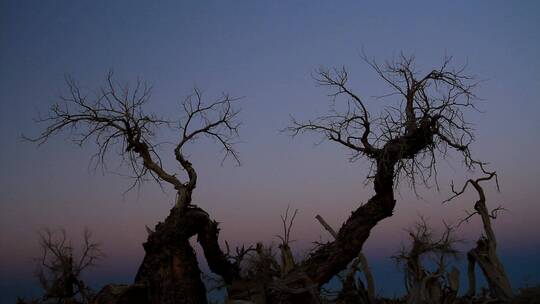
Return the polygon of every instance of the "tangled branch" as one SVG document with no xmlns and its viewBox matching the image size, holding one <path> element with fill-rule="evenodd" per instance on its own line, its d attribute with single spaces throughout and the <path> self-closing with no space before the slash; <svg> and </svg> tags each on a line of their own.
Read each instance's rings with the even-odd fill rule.
<svg viewBox="0 0 540 304">
<path fill-rule="evenodd" d="M 391 89 L 390 93 L 378 97 L 377 99 L 398 98 L 397 104 L 387 104 L 379 116 L 373 116 L 366 107 L 366 102 L 349 85 L 349 73 L 345 67 L 332 69 L 320 68 L 315 72 L 313 77 L 317 85 L 329 89 L 329 95 L 333 100 L 329 115 L 321 116 L 312 120 L 302 121 L 292 118 L 291 126 L 284 130 L 293 136 L 307 132 L 317 133 L 326 139 L 348 148 L 351 152 L 351 161 L 363 156 L 373 161 L 373 170 L 378 158 L 397 158 L 396 178 L 403 173 L 414 187 L 418 178 L 426 185 L 431 176 L 436 174 L 437 153 L 445 157 L 450 147 L 462 154 L 466 165 L 471 168 L 475 164 L 470 154 L 469 145 L 474 139 L 472 127 L 464 118 L 467 108 L 476 109 L 475 101 L 477 98 L 473 91 L 477 84 L 473 76 L 465 74 L 465 67 L 454 69 L 450 67 L 453 57 L 445 57 L 440 67 L 426 74 L 421 74 L 414 68 L 414 56 L 400 55 L 397 61 L 391 61 L 381 65 L 362 54 L 362 60 L 376 72 L 378 76 L 386 82 Z M 423 128 L 427 137 L 433 137 L 421 152 L 412 154 L 405 139 L 416 133 Z M 345 105 L 339 108 L 335 106 L 338 101 L 343 101 Z M 397 147 L 397 151 L 387 149 L 389 145 Z"/>
<path fill-rule="evenodd" d="M 130 189 L 139 184 L 148 176 L 159 184 L 165 182 L 173 186 L 178 193 L 177 205 L 187 206 L 191 201 L 191 193 L 196 186 L 197 176 L 195 169 L 183 152 L 184 147 L 202 136 L 215 140 L 222 148 L 224 155 L 223 161 L 230 156 L 239 164 L 239 156 L 234 146 L 240 124 L 236 119 L 239 113 L 234 104 L 240 99 L 224 94 L 214 102 L 205 102 L 201 90 L 195 88 L 192 94 L 185 98 L 181 104 L 181 109 L 185 115 L 179 122 L 164 119 L 154 114 L 148 114 L 144 108 L 150 100 L 152 88 L 138 79 L 134 87 L 119 84 L 114 80 L 113 73 L 109 72 L 103 85 L 94 93 L 83 90 L 77 82 L 70 77 L 66 77 L 68 92 L 65 96 L 60 97 L 60 101 L 52 105 L 47 117 L 38 117 L 37 122 L 45 124 L 45 129 L 36 137 L 23 137 L 27 140 L 42 144 L 58 133 L 68 130 L 75 144 L 82 145 L 93 139 L 99 149 L 92 159 L 96 165 L 101 164 L 102 168 L 106 168 L 105 158 L 112 147 L 117 147 L 117 153 L 128 166 L 136 181 Z M 165 168 L 157 149 L 160 144 L 155 142 L 156 133 L 161 126 L 179 130 L 179 137 L 174 149 L 174 156 L 188 176 L 188 181 L 182 181 L 173 170 Z"/>
</svg>

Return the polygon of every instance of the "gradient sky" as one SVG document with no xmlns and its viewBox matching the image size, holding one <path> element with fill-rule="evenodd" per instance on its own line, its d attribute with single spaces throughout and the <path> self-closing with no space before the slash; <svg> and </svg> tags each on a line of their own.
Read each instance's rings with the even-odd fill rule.
<svg viewBox="0 0 540 304">
<path fill-rule="evenodd" d="M 288 137 L 278 132 L 289 123 L 289 114 L 308 119 L 326 111 L 328 102 L 324 89 L 315 87 L 310 73 L 320 66 L 349 66 L 352 88 L 367 98 L 387 92 L 387 88 L 359 58 L 360 49 L 381 62 L 403 52 L 416 55 L 418 66 L 426 72 L 438 65 L 445 54 L 454 56 L 456 64 L 468 63 L 468 71 L 484 81 L 477 91 L 483 113 L 470 113 L 469 120 L 475 124 L 477 139 L 472 150 L 500 173 L 502 192 L 489 191 L 489 204 L 509 209 L 494 224 L 500 240 L 500 252 L 515 287 L 523 286 L 524 282 L 540 283 L 540 202 L 540 166 L 537 159 L 540 148 L 540 5 L 538 1 L 455 1 L 436 4 L 432 1 L 361 3 L 357 1 L 158 1 L 10 1 L 0 1 L 0 194 L 0 303 L 13 303 L 15 295 L 37 294 L 32 274 L 32 259 L 38 252 L 36 232 L 43 227 L 65 227 L 75 243 L 84 227 L 89 227 L 107 255 L 99 267 L 89 272 L 87 278 L 96 288 L 108 282 L 131 282 L 142 258 L 146 224 L 151 227 L 167 215 L 175 197 L 167 186 L 164 193 L 151 182 L 123 196 L 131 182 L 121 176 L 90 171 L 87 167 L 95 146 L 79 147 L 70 143 L 68 136 L 59 136 L 39 148 L 20 139 L 21 134 L 37 134 L 41 128 L 32 121 L 39 111 L 44 113 L 65 87 L 63 82 L 66 72 L 90 89 L 100 85 L 107 71 L 113 68 L 119 81 L 131 81 L 141 76 L 155 87 L 149 111 L 171 116 L 180 112 L 179 102 L 194 85 L 204 89 L 210 99 L 225 91 L 243 98 L 240 153 L 243 166 L 220 165 L 219 149 L 210 142 L 202 141 L 188 150 L 199 174 L 199 184 L 194 200 L 222 224 L 221 238 L 234 244 L 275 241 L 280 229 L 279 214 L 289 205 L 300 210 L 293 232 L 294 248 L 302 254 L 313 241 L 328 237 L 313 217 L 321 213 L 336 229 L 361 202 L 367 201 L 373 190 L 363 184 L 367 171 L 366 161 L 348 162 L 347 151 L 331 144 L 314 145 L 317 136 Z M 443 220 L 456 223 L 472 205 L 473 197 L 470 193 L 454 203 L 442 206 L 440 202 L 448 196 L 449 180 L 464 181 L 467 174 L 456 157 L 439 163 L 441 191 L 420 189 L 421 200 L 401 186 L 395 216 L 380 223 L 364 247 L 372 264 L 380 292 L 389 295 L 401 292 L 401 279 L 389 257 L 397 251 L 404 239 L 403 230 L 423 214 L 438 228 Z M 460 229 L 459 235 L 470 241 L 463 248 L 471 247 L 479 232 L 478 219 Z"/>
</svg>

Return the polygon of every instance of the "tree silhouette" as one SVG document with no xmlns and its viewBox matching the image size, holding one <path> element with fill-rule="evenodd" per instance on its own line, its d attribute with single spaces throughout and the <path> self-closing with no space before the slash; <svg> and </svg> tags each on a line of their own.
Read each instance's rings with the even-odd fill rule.
<svg viewBox="0 0 540 304">
<path fill-rule="evenodd" d="M 230 157 L 239 164 L 239 158 L 234 146 L 240 124 L 237 120 L 239 111 L 235 106 L 238 99 L 225 94 L 211 102 L 204 101 L 202 91 L 196 88 L 184 99 L 179 108 L 181 119 L 174 121 L 146 112 L 145 107 L 151 96 L 151 87 L 139 80 L 134 87 L 118 84 L 109 72 L 104 85 L 95 92 L 87 92 L 71 78 L 66 78 L 68 93 L 50 108 L 48 116 L 36 119 L 47 126 L 41 134 L 28 140 L 42 144 L 58 133 L 68 130 L 74 142 L 82 145 L 93 139 L 98 148 L 93 159 L 105 166 L 105 156 L 110 152 L 116 151 L 134 175 L 136 186 L 148 176 L 160 184 L 170 184 L 176 192 L 176 202 L 168 217 L 150 233 L 144 247 L 146 254 L 135 280 L 136 285 L 147 288 L 148 301 L 155 303 L 206 303 L 206 293 L 194 251 L 188 241 L 192 236 L 197 235 L 211 270 L 221 275 L 228 284 L 239 272 L 238 262 L 224 254 L 218 244 L 218 224 L 202 209 L 192 204 L 192 194 L 197 185 L 197 172 L 183 151 L 186 146 L 204 137 L 212 139 L 222 148 L 225 158 Z M 180 167 L 180 172 L 165 167 L 157 150 L 159 144 L 155 142 L 157 129 L 165 127 L 172 128 L 176 134 L 176 143 L 171 151 Z M 187 175 L 186 181 L 180 178 L 182 171 Z"/>
<path fill-rule="evenodd" d="M 364 204 L 355 210 L 335 235 L 335 240 L 319 246 L 303 261 L 294 261 L 289 245 L 291 226 L 296 213 L 282 215 L 284 233 L 281 237 L 281 265 L 277 262 L 271 248 L 262 246 L 236 248 L 237 256 L 230 255 L 229 245 L 224 253 L 218 244 L 219 224 L 212 220 L 207 212 L 192 203 L 192 195 L 198 183 L 197 171 L 185 153 L 185 147 L 203 137 L 213 139 L 222 149 L 225 157 L 240 162 L 234 146 L 239 126 L 236 99 L 225 94 L 213 102 L 206 102 L 201 91 L 196 89 L 180 104 L 180 120 L 169 120 L 147 112 L 144 108 L 151 98 L 151 87 L 140 81 L 133 87 L 116 83 L 111 72 L 107 75 L 105 84 L 93 93 L 85 92 L 72 78 L 66 78 L 68 94 L 50 108 L 49 115 L 37 120 L 47 126 L 40 135 L 27 139 L 42 144 L 61 131 L 68 131 L 75 142 L 82 145 L 92 140 L 97 144 L 96 163 L 105 165 L 105 155 L 116 150 L 135 177 L 134 186 L 149 178 L 163 186 L 169 184 L 176 191 L 176 201 L 167 218 L 150 231 L 144 246 L 145 257 L 137 273 L 134 284 L 114 293 L 114 302 L 123 303 L 207 303 L 206 292 L 194 251 L 189 242 L 190 237 L 197 236 L 211 271 L 221 276 L 230 300 L 258 300 L 268 303 L 319 303 L 321 286 L 353 262 L 353 270 L 348 282 L 352 284 L 358 266 L 364 268 L 368 284 L 367 301 L 374 302 L 373 282 L 361 250 L 372 229 L 382 220 L 392 215 L 395 205 L 394 188 L 404 178 L 415 188 L 417 183 L 428 183 L 436 171 L 437 160 L 453 149 L 462 155 L 465 165 L 472 168 L 478 164 L 471 156 L 469 145 L 474 139 L 472 131 L 464 116 L 468 109 L 475 109 L 474 78 L 465 74 L 464 68 L 452 69 L 450 57 L 444 59 L 442 65 L 428 73 L 422 74 L 414 69 L 414 57 L 403 56 L 382 66 L 363 55 L 363 59 L 392 90 L 384 99 L 399 99 L 386 105 L 380 115 L 374 115 L 360 95 L 353 92 L 348 83 L 349 77 L 347 69 L 320 69 L 313 75 L 318 85 L 329 89 L 333 104 L 328 115 L 305 121 L 293 120 L 287 131 L 293 136 L 308 132 L 320 134 L 324 139 L 348 148 L 354 160 L 363 156 L 372 162 L 369 178 L 373 183 L 375 194 Z M 171 153 L 181 170 L 165 167 L 155 134 L 162 128 L 171 128 L 176 135 Z M 249 272 L 241 272 L 244 259 L 250 265 Z"/>
<path fill-rule="evenodd" d="M 407 291 L 407 303 L 454 303 L 456 298 L 459 286 L 459 271 L 454 267 L 448 272 L 448 260 L 451 258 L 456 258 L 459 252 L 454 246 L 460 241 L 454 237 L 455 227 L 445 225 L 445 229 L 440 235 L 436 235 L 423 217 L 420 218 L 413 228 L 408 229 L 411 245 L 407 247 L 403 247 L 397 255 L 393 257 L 397 263 L 403 266 L 405 277 L 405 287 Z M 426 262 L 430 262 L 435 265 L 435 270 L 429 270 Z"/>
<path fill-rule="evenodd" d="M 303 273 L 314 283 L 320 287 L 348 265 L 358 254 L 373 228 L 382 220 L 392 215 L 395 206 L 394 189 L 401 179 L 407 179 L 414 188 L 418 182 L 427 183 L 436 171 L 437 159 L 445 157 L 449 150 L 459 151 L 467 167 L 475 166 L 468 147 L 474 139 L 472 130 L 465 118 L 466 109 L 475 109 L 475 97 L 473 90 L 477 84 L 472 76 L 467 75 L 464 68 L 451 68 L 451 57 L 446 57 L 441 66 L 423 75 L 415 69 L 413 56 L 408 57 L 401 54 L 397 60 L 380 65 L 363 54 L 362 58 L 390 88 L 391 92 L 379 99 L 397 99 L 397 102 L 386 104 L 380 115 L 376 116 L 369 111 L 365 100 L 348 85 L 349 74 L 346 68 L 320 69 L 313 75 L 317 85 L 328 89 L 333 102 L 329 114 L 305 121 L 293 119 L 291 126 L 286 129 L 293 136 L 308 132 L 321 135 L 323 139 L 348 148 L 352 154 L 352 160 L 362 157 L 370 160 L 372 171 L 368 178 L 372 181 L 375 193 L 367 202 L 354 211 L 338 232 L 336 239 L 319 248 L 297 267 L 296 271 Z M 339 106 L 339 102 L 344 102 L 344 106 Z"/>
<path fill-rule="evenodd" d="M 70 240 L 67 238 L 65 230 L 61 230 L 56 233 L 49 229 L 45 229 L 39 233 L 39 244 L 41 248 L 41 256 L 36 259 L 37 268 L 36 275 L 44 291 L 43 300 L 46 303 L 53 301 L 59 303 L 90 303 L 92 299 L 92 292 L 82 279 L 81 274 L 87 269 L 95 265 L 96 261 L 103 257 L 99 243 L 92 241 L 92 233 L 86 228 L 83 235 L 83 245 L 77 257 Z"/>
<path fill-rule="evenodd" d="M 485 193 L 481 183 L 494 180 L 499 191 L 499 185 L 496 171 L 487 171 L 482 163 L 478 163 L 485 176 L 475 179 L 468 179 L 458 192 L 452 183 L 452 190 L 454 195 L 444 202 L 452 200 L 461 195 L 466 191 L 469 186 L 472 186 L 478 195 L 478 199 L 474 205 L 474 212 L 470 213 L 462 222 L 466 222 L 475 215 L 479 215 L 481 219 L 483 227 L 483 235 L 478 239 L 474 248 L 469 251 L 467 255 L 468 261 L 468 269 L 469 289 L 467 293 L 468 298 L 476 296 L 476 286 L 475 265 L 478 264 L 488 282 L 490 294 L 492 298 L 507 302 L 512 299 L 513 293 L 510 282 L 503 265 L 497 253 L 497 240 L 491 221 L 497 217 L 499 211 L 504 209 L 500 207 L 495 208 L 490 211 L 487 206 Z"/>
</svg>

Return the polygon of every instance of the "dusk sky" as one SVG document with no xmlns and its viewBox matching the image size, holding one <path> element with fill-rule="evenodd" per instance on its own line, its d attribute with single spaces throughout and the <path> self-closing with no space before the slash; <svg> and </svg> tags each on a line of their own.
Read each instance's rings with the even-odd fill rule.
<svg viewBox="0 0 540 304">
<path fill-rule="evenodd" d="M 109 282 L 131 283 L 144 254 L 142 244 L 147 236 L 146 230 L 165 218 L 174 202 L 174 192 L 166 184 L 163 191 L 151 181 L 125 194 L 132 181 L 121 175 L 129 173 L 112 154 L 108 159 L 110 172 L 94 171 L 88 165 L 95 148 L 91 143 L 81 148 L 70 141 L 69 133 L 61 134 L 40 147 L 22 140 L 22 135 L 36 135 L 45 127 L 32 121 L 40 113 L 44 113 L 65 89 L 64 75 L 69 74 L 85 88 L 96 89 L 111 68 L 120 82 L 136 81 L 138 77 L 153 85 L 152 99 L 146 110 L 175 120 L 181 115 L 180 101 L 197 85 L 210 100 L 225 92 L 241 98 L 240 167 L 229 161 L 221 163 L 222 155 L 214 142 L 202 140 L 187 149 L 200 178 L 194 200 L 222 225 L 220 239 L 235 245 L 278 241 L 275 235 L 280 233 L 280 214 L 288 206 L 300 210 L 292 232 L 293 248 L 301 256 L 315 241 L 329 237 L 313 217 L 319 213 L 337 229 L 353 210 L 373 194 L 372 185 L 363 185 L 368 172 L 368 161 L 349 162 L 347 150 L 329 143 L 316 144 L 321 138 L 309 135 L 292 138 L 280 132 L 290 123 L 290 115 L 304 120 L 322 114 L 329 108 L 328 90 L 315 86 L 311 73 L 319 67 L 347 66 L 351 77 L 350 86 L 377 109 L 384 101 L 373 98 L 390 90 L 360 58 L 362 50 L 380 63 L 403 53 L 415 55 L 418 68 L 426 73 L 439 66 L 445 55 L 452 55 L 456 66 L 467 64 L 467 71 L 482 81 L 476 91 L 481 112 L 465 113 L 477 132 L 472 151 L 500 174 L 501 192 L 488 185 L 488 206 L 507 208 L 494 223 L 499 240 L 499 250 L 515 289 L 527 283 L 540 283 L 540 162 L 540 1 L 456 1 L 435 3 L 431 1 L 380 1 L 369 3 L 352 1 L 10 1 L 0 1 L 0 225 L 0 303 L 14 303 L 16 296 L 39 295 L 32 258 L 38 255 L 37 231 L 45 227 L 64 227 L 76 245 L 86 226 L 102 244 L 106 257 L 86 275 L 96 289 Z M 396 214 L 378 225 L 363 248 L 373 266 L 378 292 L 388 295 L 400 294 L 402 278 L 390 258 L 405 240 L 405 230 L 423 214 L 433 226 L 441 228 L 443 220 L 455 224 L 473 207 L 475 196 L 471 192 L 452 203 L 440 204 L 450 195 L 450 181 L 461 184 L 475 172 L 467 172 L 459 158 L 452 156 L 439 162 L 439 189 L 419 187 L 419 198 L 404 183 L 398 188 Z M 458 235 L 467 241 L 461 248 L 471 248 L 481 232 L 478 217 L 458 229 Z M 160 152 L 169 158 L 173 149 L 165 144 Z"/>
</svg>

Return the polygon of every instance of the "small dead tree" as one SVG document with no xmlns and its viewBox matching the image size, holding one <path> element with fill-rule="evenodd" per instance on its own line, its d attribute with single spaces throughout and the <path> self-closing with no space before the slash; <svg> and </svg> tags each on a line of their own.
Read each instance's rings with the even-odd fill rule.
<svg viewBox="0 0 540 304">
<path fill-rule="evenodd" d="M 403 247 L 400 251 L 394 258 L 398 264 L 403 265 L 405 277 L 405 285 L 407 293 L 407 303 L 416 304 L 426 304 L 453 303 L 457 295 L 459 284 L 459 272 L 455 267 L 450 271 L 447 270 L 449 258 L 456 258 L 459 252 L 454 247 L 458 240 L 453 237 L 454 229 L 446 224 L 444 232 L 440 236 L 436 236 L 423 217 L 408 231 L 411 242 L 410 247 Z M 435 269 L 431 271 L 427 267 L 428 262 L 434 264 Z"/>
<path fill-rule="evenodd" d="M 278 261 L 273 246 L 266 246 L 261 243 L 257 243 L 255 248 L 249 247 L 245 252 L 242 256 L 243 264 L 241 278 L 234 280 L 228 290 L 228 298 L 226 303 L 268 303 L 269 293 L 269 287 L 273 280 L 281 275 L 282 267 Z"/>
<path fill-rule="evenodd" d="M 67 238 L 65 230 L 62 229 L 55 233 L 49 229 L 45 229 L 39 233 L 39 244 L 41 248 L 41 256 L 35 259 L 37 266 L 36 275 L 44 292 L 44 294 L 42 298 L 44 302 L 71 303 L 90 303 L 92 297 L 92 293 L 90 289 L 84 282 L 81 277 L 82 273 L 91 267 L 96 265 L 96 263 L 103 255 L 100 249 L 100 244 L 92 241 L 91 232 L 87 229 L 84 230 L 82 247 L 78 257 L 76 254 L 70 240 Z"/>
<path fill-rule="evenodd" d="M 281 215 L 281 219 L 283 227 L 283 235 L 277 235 L 281 242 L 279 247 L 281 254 L 281 276 L 284 277 L 291 271 L 295 268 L 295 263 L 293 255 L 291 249 L 289 245 L 293 240 L 290 239 L 290 235 L 293 224 L 299 209 L 295 209 L 290 219 L 289 220 L 289 216 L 290 206 L 287 206 L 285 213 Z"/>
<path fill-rule="evenodd" d="M 294 240 L 291 239 L 291 233 L 294 222 L 298 213 L 298 209 L 292 211 L 288 205 L 284 213 L 280 215 L 282 227 L 282 233 L 276 236 L 280 241 L 278 246 L 279 250 L 279 263 L 272 245 L 266 246 L 258 243 L 253 253 L 247 256 L 245 265 L 242 270 L 243 274 L 241 279 L 234 281 L 232 286 L 229 290 L 229 300 L 246 301 L 250 301 L 250 303 L 300 303 L 307 298 L 314 302 L 319 302 L 319 295 L 316 288 L 303 286 L 289 285 L 285 279 L 291 271 L 295 270 L 296 264 L 290 245 Z M 288 292 L 283 293 L 284 289 Z"/>
<path fill-rule="evenodd" d="M 466 222 L 476 215 L 480 216 L 483 226 L 483 234 L 476 243 L 476 247 L 470 250 L 467 255 L 468 261 L 468 269 L 469 289 L 466 296 L 474 297 L 476 293 L 475 263 L 479 265 L 488 283 L 491 297 L 503 301 L 507 302 L 511 300 L 513 296 L 511 285 L 503 265 L 498 256 L 497 251 L 497 240 L 492 225 L 491 220 L 496 218 L 499 211 L 503 210 L 500 206 L 490 211 L 487 206 L 485 193 L 481 185 L 482 182 L 486 182 L 494 180 L 498 191 L 499 186 L 496 172 L 487 171 L 482 163 L 478 163 L 485 176 L 480 178 L 467 180 L 461 189 L 457 191 L 452 183 L 452 191 L 454 195 L 444 202 L 447 202 L 463 194 L 470 184 L 474 188 L 477 193 L 479 198 L 474 205 L 474 212 L 470 213 L 462 222 Z"/>
<path fill-rule="evenodd" d="M 175 122 L 146 112 L 145 107 L 151 98 L 151 87 L 138 80 L 135 86 L 117 84 L 110 72 L 104 84 L 94 92 L 81 89 L 80 85 L 71 78 L 66 78 L 68 93 L 50 108 L 48 116 L 38 118 L 38 122 L 47 125 L 41 135 L 26 139 L 42 144 L 61 131 L 69 131 L 75 143 L 82 145 L 92 140 L 96 143 L 98 151 L 93 159 L 105 167 L 106 154 L 116 151 L 135 177 L 134 187 L 149 177 L 159 184 L 170 184 L 176 193 L 176 201 L 168 217 L 150 233 L 144 247 L 146 254 L 135 280 L 136 284 L 147 287 L 148 301 L 152 303 L 207 303 L 206 294 L 195 254 L 188 240 L 196 234 L 211 270 L 222 277 L 228 284 L 239 274 L 239 267 L 222 252 L 218 243 L 218 223 L 210 219 L 209 214 L 192 203 L 192 194 L 198 183 L 197 172 L 185 153 L 185 147 L 201 138 L 213 139 L 223 150 L 225 158 L 230 157 L 239 164 L 239 158 L 234 146 L 240 124 L 237 120 L 238 113 L 235 104 L 238 99 L 225 94 L 210 103 L 205 101 L 201 90 L 195 89 L 180 105 L 181 118 Z M 156 134 L 162 128 L 170 128 L 175 131 L 175 142 L 171 151 L 181 170 L 165 167 L 158 149 Z M 187 178 L 181 178 L 183 172 Z"/>
<path fill-rule="evenodd" d="M 394 188 L 401 178 L 406 178 L 413 187 L 419 182 L 427 183 L 435 172 L 437 159 L 445 156 L 450 149 L 462 154 L 467 166 L 473 167 L 469 145 L 474 139 L 471 127 L 464 118 L 467 109 L 475 109 L 475 96 L 473 91 L 477 84 L 472 77 L 464 72 L 464 68 L 451 68 L 451 57 L 445 58 L 441 66 L 423 75 L 414 68 L 414 58 L 401 55 L 397 61 L 388 62 L 382 66 L 364 56 L 363 60 L 390 86 L 391 92 L 381 98 L 398 100 L 386 106 L 378 117 L 368 110 L 366 101 L 349 86 L 349 72 L 344 68 L 326 69 L 322 68 L 315 72 L 314 79 L 318 85 L 329 89 L 333 104 L 328 115 L 305 121 L 293 120 L 291 126 L 285 130 L 293 136 L 308 132 L 319 134 L 326 140 L 348 148 L 351 152 L 351 161 L 364 156 L 372 162 L 372 171 L 368 178 L 373 182 L 375 194 L 367 202 L 356 209 L 340 229 L 335 240 L 319 248 L 297 267 L 297 271 L 304 273 L 320 287 L 346 267 L 358 254 L 373 228 L 382 220 L 392 215 L 396 202 L 394 198 Z"/>
</svg>

